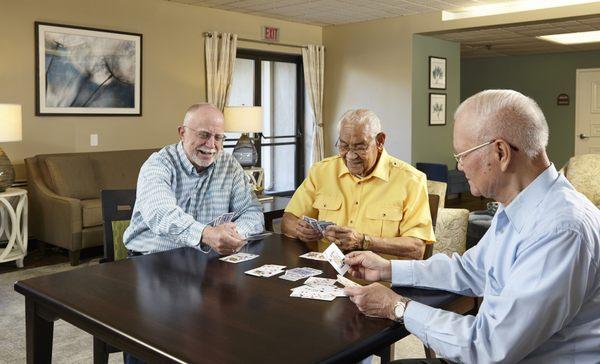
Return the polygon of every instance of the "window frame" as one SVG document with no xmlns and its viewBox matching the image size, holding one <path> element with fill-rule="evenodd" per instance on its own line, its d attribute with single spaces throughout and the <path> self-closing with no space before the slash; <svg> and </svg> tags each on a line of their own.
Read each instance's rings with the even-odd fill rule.
<svg viewBox="0 0 600 364">
<path fill-rule="evenodd" d="M 259 133 L 261 138 L 253 138 L 258 154 L 258 166 L 262 167 L 262 146 L 296 145 L 295 158 L 295 190 L 283 191 L 269 194 L 279 196 L 291 196 L 304 180 L 304 170 L 305 154 L 304 147 L 305 99 L 304 76 L 303 63 L 301 54 L 296 54 L 273 52 L 241 48 L 237 50 L 236 58 L 254 60 L 254 89 L 253 102 L 254 106 L 262 106 L 262 61 L 266 61 L 292 63 L 296 64 L 296 135 L 291 135 L 279 136 L 275 135 L 268 139 L 263 139 L 262 133 Z M 289 139 L 294 137 L 295 141 L 285 142 L 277 142 L 277 139 Z M 226 139 L 227 142 L 237 142 L 238 139 Z M 224 145 L 224 148 L 233 148 L 235 145 Z"/>
</svg>

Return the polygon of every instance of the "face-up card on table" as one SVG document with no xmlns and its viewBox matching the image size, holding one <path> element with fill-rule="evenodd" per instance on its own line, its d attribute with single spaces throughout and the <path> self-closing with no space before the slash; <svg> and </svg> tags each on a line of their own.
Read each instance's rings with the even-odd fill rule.
<svg viewBox="0 0 600 364">
<path fill-rule="evenodd" d="M 295 268 L 287 270 L 284 275 L 280 276 L 279 278 L 291 281 L 295 281 L 313 276 L 319 275 L 323 273 L 323 271 L 308 267 L 304 267 L 302 268 Z"/>
<path fill-rule="evenodd" d="M 231 255 L 218 259 L 220 260 L 231 263 L 238 263 L 250 260 L 258 257 L 259 255 L 252 254 L 246 253 L 237 253 L 232 255 Z"/>
<path fill-rule="evenodd" d="M 282 273 L 284 269 L 287 266 L 281 265 L 267 264 L 260 267 L 249 270 L 245 272 L 247 274 L 259 277 L 271 277 L 278 274 Z"/>
<path fill-rule="evenodd" d="M 333 301 L 336 296 L 332 294 L 315 290 L 308 286 L 302 286 L 296 288 L 292 290 L 290 297 L 306 298 L 311 299 L 329 301 Z"/>
<path fill-rule="evenodd" d="M 337 245 L 332 243 L 323 253 L 323 255 L 339 274 L 343 276 L 350 268 L 344 261 L 344 255 Z"/>
<path fill-rule="evenodd" d="M 309 259 L 314 260 L 323 261 L 327 261 L 321 252 L 309 252 L 298 256 L 301 258 Z"/>
</svg>

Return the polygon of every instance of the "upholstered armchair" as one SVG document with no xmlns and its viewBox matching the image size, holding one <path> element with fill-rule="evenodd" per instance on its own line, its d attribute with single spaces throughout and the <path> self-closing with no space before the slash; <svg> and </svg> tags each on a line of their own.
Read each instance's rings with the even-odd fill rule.
<svg viewBox="0 0 600 364">
<path fill-rule="evenodd" d="M 571 183 L 575 188 L 575 189 L 583 194 L 597 206 L 600 208 L 600 154 L 586 154 L 572 157 L 564 167 L 560 170 Z"/>
<path fill-rule="evenodd" d="M 469 215 L 469 211 L 465 209 L 444 208 L 447 184 L 442 182 L 427 180 L 428 189 L 428 193 L 440 196 L 440 201 L 438 207 L 437 223 L 435 229 L 436 242 L 433 247 L 433 254 L 442 253 L 450 255 L 455 252 L 461 254 L 466 250 L 466 242 L 468 222 Z"/>
</svg>

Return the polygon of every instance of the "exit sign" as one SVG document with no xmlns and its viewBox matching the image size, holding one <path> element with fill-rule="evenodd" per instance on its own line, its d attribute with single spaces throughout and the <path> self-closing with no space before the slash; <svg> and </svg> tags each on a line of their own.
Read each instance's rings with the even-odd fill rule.
<svg viewBox="0 0 600 364">
<path fill-rule="evenodd" d="M 274 27 L 264 26 L 263 29 L 263 39 L 265 40 L 272 41 L 276 42 L 279 41 L 279 29 Z"/>
</svg>

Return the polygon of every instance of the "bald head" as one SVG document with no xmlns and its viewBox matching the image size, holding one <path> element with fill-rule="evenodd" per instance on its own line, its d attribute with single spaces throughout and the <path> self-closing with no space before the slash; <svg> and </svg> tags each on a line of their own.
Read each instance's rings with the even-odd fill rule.
<svg viewBox="0 0 600 364">
<path fill-rule="evenodd" d="M 514 90 L 485 90 L 474 95 L 463 102 L 455 112 L 455 122 L 469 122 L 468 127 L 478 141 L 482 143 L 499 138 L 503 139 L 514 145 L 525 153 L 529 158 L 533 158 L 545 152 L 548 141 L 548 126 L 542 111 L 534 100 Z"/>
<path fill-rule="evenodd" d="M 183 122 L 183 126 L 188 126 L 193 127 L 194 120 L 200 118 L 206 118 L 215 119 L 213 118 L 224 120 L 223 114 L 217 107 L 212 104 L 208 103 L 199 103 L 191 105 L 186 111 Z"/>
</svg>

